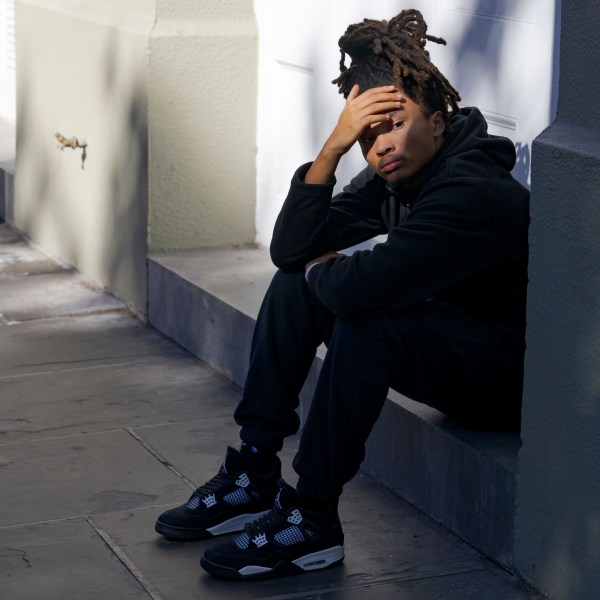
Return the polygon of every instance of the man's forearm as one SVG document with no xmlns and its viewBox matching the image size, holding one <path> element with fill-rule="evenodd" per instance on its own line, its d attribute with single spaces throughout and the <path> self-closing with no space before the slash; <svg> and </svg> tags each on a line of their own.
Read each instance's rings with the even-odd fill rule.
<svg viewBox="0 0 600 600">
<path fill-rule="evenodd" d="M 310 167 L 305 176 L 304 182 L 308 184 L 326 184 L 332 182 L 338 165 L 342 155 L 330 150 L 325 145 Z"/>
</svg>

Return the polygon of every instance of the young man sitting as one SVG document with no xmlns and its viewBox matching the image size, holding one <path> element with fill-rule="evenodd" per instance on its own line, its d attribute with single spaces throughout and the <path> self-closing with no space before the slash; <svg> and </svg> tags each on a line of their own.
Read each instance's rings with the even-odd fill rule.
<svg viewBox="0 0 600 600">
<path fill-rule="evenodd" d="M 334 81 L 347 100 L 338 122 L 314 162 L 298 168 L 275 227 L 270 253 L 278 270 L 266 295 L 257 322 L 243 397 L 235 413 L 242 442 L 240 451 L 229 448 L 219 474 L 195 491 L 188 503 L 160 515 L 155 530 L 171 539 L 192 540 L 241 531 L 234 539 L 207 550 L 200 563 L 210 574 L 231 579 L 263 578 L 324 568 L 344 559 L 343 533 L 338 516 L 338 501 L 344 485 L 356 474 L 364 457 L 366 441 L 386 399 L 389 387 L 458 419 L 492 427 L 519 427 L 523 368 L 527 266 L 528 192 L 509 174 L 515 163 L 515 149 L 509 140 L 489 135 L 485 121 L 478 109 L 458 109 L 459 94 L 430 61 L 425 41 L 446 43 L 429 35 L 420 12 L 406 9 L 389 22 L 369 20 L 350 26 L 339 42 L 342 53 L 340 76 Z M 284 439 L 299 430 L 298 396 L 319 345 L 324 341 L 328 348 L 293 465 L 299 477 L 296 489 L 281 480 L 278 454 Z M 339 195 L 332 197 L 338 160 L 357 142 L 368 164 Z M 337 251 L 386 232 L 387 241 L 345 257 Z M 352 57 L 347 69 L 345 55 Z"/>
</svg>

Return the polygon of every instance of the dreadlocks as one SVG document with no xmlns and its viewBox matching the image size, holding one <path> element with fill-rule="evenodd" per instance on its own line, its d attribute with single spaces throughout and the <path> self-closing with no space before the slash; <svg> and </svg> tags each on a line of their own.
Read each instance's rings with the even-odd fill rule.
<svg viewBox="0 0 600 600">
<path fill-rule="evenodd" d="M 424 107 L 425 111 L 431 113 L 441 111 L 447 124 L 450 117 L 459 111 L 458 103 L 460 95 L 431 61 L 425 46 L 427 41 L 446 45 L 446 40 L 427 34 L 427 26 L 419 10 L 410 9 L 403 11 L 389 21 L 366 19 L 360 23 L 350 25 L 338 42 L 341 51 L 340 76 L 331 83 L 337 84 L 345 98 L 356 83 L 362 92 L 373 87 L 391 84 L 399 85 L 411 99 Z M 345 66 L 345 55 L 351 56 L 350 68 Z"/>
</svg>

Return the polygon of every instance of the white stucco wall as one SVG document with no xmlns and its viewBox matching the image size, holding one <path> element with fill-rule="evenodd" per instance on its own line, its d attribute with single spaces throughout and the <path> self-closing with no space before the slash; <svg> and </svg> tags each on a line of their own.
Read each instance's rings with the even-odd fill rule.
<svg viewBox="0 0 600 600">
<path fill-rule="evenodd" d="M 555 24 L 555 0 L 379 0 L 373 3 L 362 0 L 310 0 L 300 3 L 295 0 L 255 0 L 260 32 L 257 220 L 257 241 L 267 246 L 270 242 L 273 226 L 286 194 L 293 171 L 303 162 L 313 159 L 334 127 L 343 105 L 343 100 L 331 82 L 339 73 L 338 66 L 340 55 L 337 41 L 349 24 L 359 22 L 364 18 L 389 19 L 404 8 L 417 8 L 423 13 L 431 34 L 445 38 L 448 45 L 427 44 L 432 59 L 461 94 L 463 106 L 478 106 L 487 118 L 491 133 L 508 137 L 517 144 L 518 161 L 514 176 L 528 185 L 532 140 L 553 120 L 556 80 L 554 76 Z M 341 162 L 337 173 L 338 189 L 365 165 L 358 149 L 354 148 Z"/>
<path fill-rule="evenodd" d="M 152 30 L 149 49 L 150 202 L 149 217 L 149 245 L 151 251 L 156 251 L 253 242 L 255 235 L 254 218 L 256 186 L 256 118 L 258 34 L 251 0 L 206 0 L 199 2 L 188 0 L 157 0 L 157 24 Z"/>
<path fill-rule="evenodd" d="M 16 88 L 15 65 L 15 33 L 14 10 L 14 0 L 0 0 L 0 119 L 14 123 L 16 116 Z"/>
<path fill-rule="evenodd" d="M 143 315 L 146 309 L 146 258 L 148 252 L 216 245 L 253 243 L 255 237 L 257 29 L 251 0 L 127 0 L 17 0 L 18 119 L 15 224 L 35 241 L 66 260 L 129 303 L 134 312 Z M 86 168 L 81 170 L 81 150 L 57 150 L 56 132 L 88 141 Z"/>
<path fill-rule="evenodd" d="M 147 40 L 155 18 L 153 0 L 130 0 L 126 3 L 115 0 L 19 0 L 16 4 L 18 81 L 17 86 L 17 163 L 14 212 L 15 224 L 35 241 L 66 260 L 128 302 L 135 312 L 144 313 L 146 301 L 147 145 Z M 88 157 L 82 170 L 80 150 L 57 150 L 55 132 L 88 140 Z"/>
</svg>

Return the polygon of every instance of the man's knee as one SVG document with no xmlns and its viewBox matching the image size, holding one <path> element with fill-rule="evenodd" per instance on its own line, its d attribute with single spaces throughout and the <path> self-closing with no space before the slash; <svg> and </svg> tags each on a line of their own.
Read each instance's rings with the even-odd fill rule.
<svg viewBox="0 0 600 600">
<path fill-rule="evenodd" d="M 267 293 L 267 298 L 276 298 L 278 302 L 284 304 L 288 309 L 292 309 L 297 305 L 302 304 L 312 310 L 316 309 L 320 312 L 329 312 L 314 293 L 309 287 L 305 279 L 304 272 L 300 272 L 288 273 L 278 270 L 275 274 L 272 280 Z"/>
<path fill-rule="evenodd" d="M 278 270 L 273 277 L 266 294 L 265 299 L 267 301 L 275 300 L 283 309 L 293 309 L 293 307 L 300 304 L 311 305 L 317 305 L 318 301 L 309 289 L 302 272 L 288 273 Z"/>
</svg>

